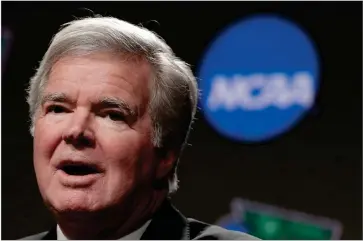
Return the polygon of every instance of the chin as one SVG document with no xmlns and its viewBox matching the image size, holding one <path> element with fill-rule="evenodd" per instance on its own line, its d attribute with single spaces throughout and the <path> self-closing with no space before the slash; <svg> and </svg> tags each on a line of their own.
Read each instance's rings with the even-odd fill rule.
<svg viewBox="0 0 363 241">
<path fill-rule="evenodd" d="M 52 193 L 45 201 L 47 205 L 51 210 L 57 214 L 84 213 L 96 213 L 105 209 L 107 205 L 103 205 L 102 201 L 102 197 L 97 195 L 92 194 L 89 190 L 68 190 L 60 192 Z"/>
</svg>

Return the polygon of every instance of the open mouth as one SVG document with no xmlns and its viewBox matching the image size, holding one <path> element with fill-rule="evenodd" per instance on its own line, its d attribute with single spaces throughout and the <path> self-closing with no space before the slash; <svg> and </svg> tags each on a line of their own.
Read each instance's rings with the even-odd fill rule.
<svg viewBox="0 0 363 241">
<path fill-rule="evenodd" d="M 100 172 L 96 166 L 87 164 L 79 163 L 65 163 L 67 164 L 63 164 L 60 168 L 61 170 L 69 175 L 82 176 L 100 173 Z"/>
</svg>

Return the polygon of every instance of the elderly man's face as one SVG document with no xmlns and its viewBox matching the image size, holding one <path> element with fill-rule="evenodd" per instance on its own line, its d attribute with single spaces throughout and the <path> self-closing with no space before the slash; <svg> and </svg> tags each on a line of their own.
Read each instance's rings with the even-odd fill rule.
<svg viewBox="0 0 363 241">
<path fill-rule="evenodd" d="M 64 57 L 54 65 L 47 84 L 44 91 L 42 104 L 36 117 L 34 139 L 34 162 L 37 178 L 41 193 L 46 203 L 58 212 L 79 211 L 95 211 L 118 205 L 135 189 L 150 188 L 157 169 L 154 154 L 154 149 L 151 141 L 152 127 L 150 117 L 147 111 L 147 107 L 149 96 L 148 83 L 151 73 L 150 65 L 144 60 L 123 60 L 115 56 L 100 53 L 81 57 Z"/>
</svg>

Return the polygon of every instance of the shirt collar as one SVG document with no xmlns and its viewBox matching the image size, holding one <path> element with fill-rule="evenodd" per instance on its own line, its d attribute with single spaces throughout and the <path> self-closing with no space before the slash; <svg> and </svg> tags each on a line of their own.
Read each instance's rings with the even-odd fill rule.
<svg viewBox="0 0 363 241">
<path fill-rule="evenodd" d="M 140 240 L 140 239 L 148 226 L 150 224 L 151 220 L 149 220 L 142 226 L 138 229 L 134 231 L 119 239 L 120 240 Z M 59 240 L 63 241 L 68 240 L 66 236 L 63 233 L 58 224 L 57 227 L 57 240 Z"/>
</svg>

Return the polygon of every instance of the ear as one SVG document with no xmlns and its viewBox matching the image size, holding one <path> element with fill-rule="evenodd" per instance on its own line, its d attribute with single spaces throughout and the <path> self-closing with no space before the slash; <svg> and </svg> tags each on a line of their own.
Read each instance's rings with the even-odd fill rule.
<svg viewBox="0 0 363 241">
<path fill-rule="evenodd" d="M 161 158 L 160 157 L 156 172 L 156 177 L 159 179 L 161 179 L 168 175 L 173 168 L 176 160 L 175 159 L 175 154 L 173 151 L 169 151 L 168 153 Z"/>
</svg>

